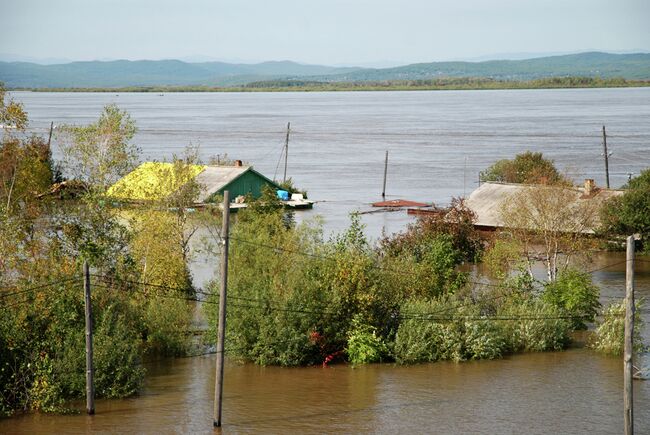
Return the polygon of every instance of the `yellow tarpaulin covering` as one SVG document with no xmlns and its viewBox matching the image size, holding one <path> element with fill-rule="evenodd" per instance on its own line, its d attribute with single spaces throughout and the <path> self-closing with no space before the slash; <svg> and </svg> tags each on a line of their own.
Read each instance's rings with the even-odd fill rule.
<svg viewBox="0 0 650 435">
<path fill-rule="evenodd" d="M 200 165 L 175 165 L 172 163 L 152 162 L 143 163 L 108 189 L 107 195 L 113 198 L 136 201 L 150 201 L 161 200 L 166 198 L 178 190 L 181 186 L 190 181 L 204 170 L 206 166 Z"/>
</svg>

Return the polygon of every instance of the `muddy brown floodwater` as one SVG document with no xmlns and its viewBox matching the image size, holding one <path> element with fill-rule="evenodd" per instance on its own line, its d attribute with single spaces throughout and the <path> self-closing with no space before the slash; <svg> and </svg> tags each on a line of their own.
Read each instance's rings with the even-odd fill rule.
<svg viewBox="0 0 650 435">
<path fill-rule="evenodd" d="M 370 433 L 452 433 L 607 434 L 620 433 L 623 425 L 622 408 L 622 362 L 617 358 L 602 357 L 583 349 L 572 349 L 567 351 L 521 355 L 490 361 L 456 363 L 446 362 L 413 366 L 375 365 L 353 368 L 346 366 L 295 368 L 263 367 L 228 363 L 225 370 L 223 433 Z M 84 415 L 62 416 L 29 415 L 0 422 L 0 433 L 211 433 L 214 377 L 214 357 L 197 357 L 171 361 L 151 367 L 142 396 L 127 400 L 97 401 L 97 415 L 90 417 Z M 635 380 L 635 418 L 637 433 L 650 433 L 650 383 Z"/>
<path fill-rule="evenodd" d="M 497 434 L 516 433 L 539 434 L 621 434 L 623 425 L 623 358 L 607 357 L 583 348 L 574 348 L 565 351 L 516 355 L 493 361 L 447 362 L 409 366 L 382 364 L 354 368 L 344 365 L 298 368 L 263 367 L 226 362 L 222 433 L 428 433 Z M 0 421 L 0 433 L 22 434 L 47 433 L 212 433 L 215 356 L 202 356 L 167 360 L 148 365 L 148 372 L 141 396 L 123 400 L 98 400 L 96 416 L 30 414 Z M 624 253 L 598 253 L 590 266 L 595 280 L 601 287 L 603 304 L 624 294 Z M 637 434 L 650 433 L 650 381 L 634 380 L 635 424 Z M 650 298 L 650 257 L 640 257 L 637 265 L 636 286 L 638 298 Z M 649 359 L 646 354 L 639 359 L 638 365 L 648 365 Z M 643 334 L 646 344 L 650 341 L 647 327 Z M 642 316 L 648 321 L 647 310 Z"/>
</svg>

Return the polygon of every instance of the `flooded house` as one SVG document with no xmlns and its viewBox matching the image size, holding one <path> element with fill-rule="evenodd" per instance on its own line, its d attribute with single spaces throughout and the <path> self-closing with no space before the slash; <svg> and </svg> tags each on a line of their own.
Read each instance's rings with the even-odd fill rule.
<svg viewBox="0 0 650 435">
<path fill-rule="evenodd" d="M 533 202 L 534 195 L 530 195 L 531 191 L 545 190 L 549 198 L 554 198 L 556 205 L 560 207 L 569 215 L 557 224 L 564 226 L 560 231 L 594 234 L 600 223 L 599 210 L 606 201 L 623 194 L 624 190 L 597 187 L 593 179 L 586 179 L 582 186 L 562 186 L 518 184 L 487 182 L 472 192 L 466 202 L 467 207 L 471 209 L 476 215 L 475 226 L 479 231 L 494 231 L 508 227 L 504 214 L 507 203 L 516 197 L 523 198 L 528 194 Z M 544 212 L 540 210 L 535 211 L 536 204 L 530 204 L 533 214 L 531 222 L 535 222 L 535 212 L 541 220 L 547 216 L 541 216 Z M 577 213 L 578 210 L 589 210 L 589 213 Z M 531 230 L 539 230 L 539 227 L 535 228 L 530 227 Z M 578 222 L 578 218 L 583 219 L 583 222 Z M 574 212 L 575 219 L 570 215 Z"/>
<path fill-rule="evenodd" d="M 196 197 L 196 204 L 203 204 L 219 202 L 225 190 L 229 191 L 230 197 L 237 207 L 245 206 L 244 202 L 246 197 L 257 199 L 261 197 L 264 189 L 268 188 L 278 192 L 278 196 L 286 202 L 288 206 L 300 208 L 301 204 L 311 206 L 312 202 L 304 200 L 300 194 L 292 194 L 284 191 L 280 185 L 257 171 L 252 166 L 244 165 L 238 159 L 234 165 L 182 165 L 178 166 L 173 163 L 159 162 L 147 162 L 143 163 L 112 186 L 107 193 L 111 198 L 134 202 L 141 202 L 163 200 L 179 190 L 191 181 L 195 181 L 199 191 Z"/>
</svg>

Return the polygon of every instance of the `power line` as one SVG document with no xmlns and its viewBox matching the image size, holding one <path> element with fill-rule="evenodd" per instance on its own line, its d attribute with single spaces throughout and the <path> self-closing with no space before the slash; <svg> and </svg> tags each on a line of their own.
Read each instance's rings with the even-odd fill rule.
<svg viewBox="0 0 650 435">
<path fill-rule="evenodd" d="M 431 316 L 424 314 L 421 316 L 400 317 L 405 320 L 432 321 L 451 321 L 458 320 L 481 321 L 518 321 L 541 320 L 556 320 L 579 319 L 591 318 L 593 316 L 587 315 L 569 315 L 547 316 L 457 316 L 439 317 Z"/>
<path fill-rule="evenodd" d="M 232 236 L 229 239 L 238 241 L 247 244 L 272 250 L 309 257 L 329 261 L 337 262 L 339 259 L 335 257 L 327 256 L 288 249 L 282 247 L 263 244 Z M 407 271 L 403 271 L 382 266 L 375 264 L 369 264 L 369 267 L 380 270 L 411 277 L 414 275 Z M 500 288 L 504 288 L 508 285 L 498 284 L 493 284 L 482 282 L 468 280 L 466 283 L 481 286 Z"/>
<path fill-rule="evenodd" d="M 448 310 L 462 307 L 462 305 L 454 307 L 450 307 L 444 310 L 431 313 L 417 313 L 403 314 L 398 317 L 407 320 L 440 321 L 466 320 L 481 321 L 512 321 L 543 320 L 575 319 L 582 318 L 591 318 L 591 315 L 575 315 L 553 316 L 498 316 L 458 316 L 436 317 L 435 315 Z M 234 304 L 230 303 L 233 307 L 265 310 L 277 312 L 287 312 L 305 314 L 328 315 L 338 316 L 344 313 L 338 312 L 283 308 L 266 304 L 267 305 L 254 305 Z M 170 295 L 163 295 L 155 292 L 154 296 L 167 297 L 177 299 L 218 304 L 218 302 L 204 301 L 193 298 L 186 298 Z M 500 295 L 490 299 L 496 299 L 500 297 L 504 297 L 507 295 Z M 107 288 L 111 287 L 95 284 L 97 286 Z"/>
<path fill-rule="evenodd" d="M 610 264 L 609 264 L 599 268 L 590 270 L 584 273 L 589 274 L 596 272 L 609 268 L 622 264 L 624 264 L 628 261 L 627 260 L 623 260 L 618 262 Z"/>
<path fill-rule="evenodd" d="M 67 278 L 65 279 L 59 280 L 41 284 L 28 288 L 12 292 L 0 294 L 0 297 L 4 298 L 5 297 L 17 295 L 49 287 L 60 284 L 77 280 L 80 280 L 80 278 Z M 16 286 L 6 286 L 4 287 L 0 287 L 0 290 L 3 290 L 11 288 L 19 288 Z"/>
<path fill-rule="evenodd" d="M 194 298 L 178 296 L 166 294 L 156 293 L 148 293 L 142 290 L 138 290 L 133 288 L 129 290 L 131 291 L 148 295 L 153 295 L 159 297 L 171 299 L 183 300 L 188 301 L 201 302 L 218 305 L 218 302 L 216 302 Z M 103 284 L 93 283 L 92 286 L 108 289 L 112 289 L 113 287 Z"/>
<path fill-rule="evenodd" d="M 18 306 L 31 304 L 29 305 L 34 305 L 34 301 L 27 298 L 22 300 L 15 302 L 11 304 L 6 304 L 0 305 L 0 309 L 10 309 Z M 47 289 L 48 294 L 50 294 L 57 289 L 52 287 Z M 55 302 L 53 300 L 48 307 L 51 307 L 51 304 Z"/>
<path fill-rule="evenodd" d="M 105 282 L 110 281 L 115 281 L 137 285 L 141 286 L 159 288 L 177 291 L 184 292 L 188 291 L 189 287 L 174 287 L 140 281 L 136 281 L 107 275 L 95 274 L 91 274 L 89 276 L 103 279 Z"/>
</svg>

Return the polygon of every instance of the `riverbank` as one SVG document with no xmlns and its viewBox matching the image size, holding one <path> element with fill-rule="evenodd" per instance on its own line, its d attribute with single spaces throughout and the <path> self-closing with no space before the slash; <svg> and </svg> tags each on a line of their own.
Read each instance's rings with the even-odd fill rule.
<svg viewBox="0 0 650 435">
<path fill-rule="evenodd" d="M 104 87 L 16 88 L 9 90 L 16 91 L 47 92 L 83 92 L 106 93 L 145 93 L 222 92 L 334 92 L 367 91 L 415 91 L 458 90 L 557 89 L 603 88 L 617 88 L 650 87 L 650 80 L 627 80 L 622 78 L 564 77 L 553 77 L 527 81 L 505 80 L 497 80 L 485 78 L 444 78 L 425 80 L 381 81 L 377 82 L 324 82 L 304 80 L 280 80 L 253 82 L 243 86 L 221 87 L 203 85 L 191 86 L 136 86 L 109 88 Z"/>
</svg>

